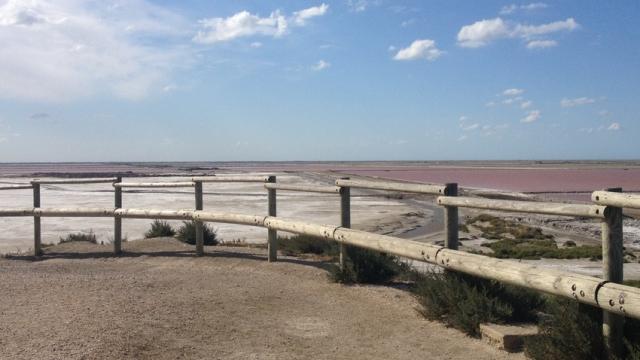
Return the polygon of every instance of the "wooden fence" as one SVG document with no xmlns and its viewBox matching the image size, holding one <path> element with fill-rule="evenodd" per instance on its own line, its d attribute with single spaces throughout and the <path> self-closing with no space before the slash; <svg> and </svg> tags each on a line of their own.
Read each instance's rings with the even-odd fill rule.
<svg viewBox="0 0 640 360">
<path fill-rule="evenodd" d="M 277 261 L 277 231 L 314 236 L 340 243 L 340 265 L 344 265 L 345 245 L 360 247 L 437 265 L 443 268 L 565 297 L 576 301 L 603 309 L 603 333 L 608 351 L 612 354 L 618 354 L 622 348 L 624 317 L 640 318 L 640 288 L 622 285 L 623 275 L 623 241 L 622 208 L 640 209 L 640 195 L 622 193 L 618 187 L 592 193 L 593 204 L 569 204 L 545 202 L 498 200 L 458 196 L 458 186 L 454 183 L 441 185 L 380 181 L 353 180 L 346 178 L 337 180 L 334 186 L 302 185 L 277 183 L 275 176 L 208 176 L 192 178 L 188 181 L 148 183 L 122 182 L 122 178 L 34 180 L 29 184 L 1 186 L 0 190 L 33 189 L 33 209 L 0 209 L 0 217 L 32 216 L 34 220 L 34 256 L 42 255 L 40 217 L 114 217 L 113 252 L 118 255 L 121 251 L 122 219 L 132 218 L 143 219 L 192 220 L 196 222 L 196 255 L 204 254 L 202 226 L 203 222 L 238 224 L 268 228 L 268 261 Z M 458 251 L 458 209 L 461 207 L 511 212 L 544 214 L 599 219 L 602 224 L 603 279 L 546 268 L 511 260 L 504 260 Z M 368 189 L 434 195 L 438 204 L 445 208 L 445 242 L 442 246 L 360 231 L 351 229 L 350 192 L 352 188 Z M 262 183 L 268 194 L 268 215 L 251 215 L 203 211 L 203 183 L 236 182 Z M 277 217 L 276 208 L 276 191 L 296 191 L 340 195 L 341 221 L 339 226 L 315 224 Z M 112 183 L 114 190 L 114 208 L 42 208 L 40 200 L 41 184 L 83 184 L 87 183 Z M 122 207 L 123 188 L 167 188 L 171 187 L 194 187 L 195 210 L 178 210 L 130 209 Z"/>
</svg>

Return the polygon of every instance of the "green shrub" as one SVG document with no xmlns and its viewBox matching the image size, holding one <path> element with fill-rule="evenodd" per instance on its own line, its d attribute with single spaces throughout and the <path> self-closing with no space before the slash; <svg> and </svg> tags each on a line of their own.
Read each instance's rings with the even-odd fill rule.
<svg viewBox="0 0 640 360">
<path fill-rule="evenodd" d="M 624 284 L 629 286 L 638 287 L 640 288 L 640 280 L 626 280 L 625 279 Z"/>
<path fill-rule="evenodd" d="M 575 301 L 557 297 L 548 296 L 543 309 L 544 314 L 541 318 L 539 325 L 540 332 L 538 336 L 530 338 L 525 341 L 525 354 L 532 359 L 565 359 L 569 360 L 600 359 L 604 356 L 604 349 L 602 331 L 602 309 L 577 303 Z M 626 317 L 624 332 L 625 353 L 621 359 L 640 359 L 640 321 Z"/>
<path fill-rule="evenodd" d="M 341 283 L 380 283 L 388 281 L 393 277 L 409 270 L 409 266 L 405 263 L 401 262 L 397 257 L 374 251 L 350 246 L 346 246 L 346 256 L 344 270 L 335 265 L 330 272 L 330 277 L 333 281 Z"/>
<path fill-rule="evenodd" d="M 544 234 L 541 229 L 522 224 L 518 224 L 514 222 L 486 214 L 481 214 L 468 220 L 465 224 L 475 226 L 482 231 L 482 237 L 489 239 L 497 239 L 510 238 L 518 240 L 531 239 L 544 240 L 549 239 L 553 239 L 554 235 Z"/>
<path fill-rule="evenodd" d="M 93 244 L 97 244 L 97 239 L 95 234 L 91 231 L 88 233 L 75 233 L 69 234 L 65 237 L 60 237 L 59 242 L 59 243 L 82 242 L 88 242 Z"/>
<path fill-rule="evenodd" d="M 154 220 L 149 230 L 144 234 L 145 238 L 167 237 L 171 237 L 175 236 L 175 231 L 169 223 L 165 221 L 158 220 Z"/>
<path fill-rule="evenodd" d="M 178 229 L 177 234 L 177 239 L 183 242 L 188 244 L 195 245 L 196 241 L 196 222 L 192 221 L 183 221 L 183 225 Z M 208 245 L 210 246 L 218 244 L 217 231 L 209 226 L 208 224 L 203 224 L 203 231 L 204 245 Z"/>
<path fill-rule="evenodd" d="M 582 305 L 571 300 L 552 297 L 548 299 L 544 310 L 545 314 L 539 324 L 539 335 L 525 341 L 525 354 L 532 359 L 600 359 L 603 352 L 602 336 L 601 331 L 602 311 L 594 307 Z"/>
<path fill-rule="evenodd" d="M 431 272 L 423 275 L 417 282 L 414 292 L 422 307 L 421 312 L 428 319 L 441 321 L 472 336 L 479 336 L 479 324 L 487 322 L 499 323 L 532 321 L 535 317 L 535 310 L 543 302 L 539 294 L 528 290 L 504 285 L 497 282 L 448 271 L 442 272 Z"/>
<path fill-rule="evenodd" d="M 486 243 L 481 245 L 493 249 L 493 253 L 487 255 L 499 258 L 524 259 L 557 258 L 555 259 L 567 259 L 590 258 L 601 259 L 602 255 L 602 250 L 600 246 L 578 246 L 574 247 L 558 248 L 554 240 L 547 239 L 541 240 L 526 240 L 504 239 L 490 243 Z"/>
<path fill-rule="evenodd" d="M 339 252 L 339 245 L 333 241 L 326 240 L 321 238 L 307 235 L 297 235 L 289 237 L 278 237 L 278 248 L 284 255 L 293 256 L 297 256 L 303 254 L 309 254 L 322 255 L 336 257 Z"/>
</svg>

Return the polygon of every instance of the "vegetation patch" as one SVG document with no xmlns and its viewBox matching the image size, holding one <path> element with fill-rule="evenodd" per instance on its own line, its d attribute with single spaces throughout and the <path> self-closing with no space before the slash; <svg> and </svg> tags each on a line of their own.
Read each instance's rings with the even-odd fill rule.
<svg viewBox="0 0 640 360">
<path fill-rule="evenodd" d="M 543 258 L 566 259 L 571 259 L 588 258 L 594 260 L 602 258 L 602 248 L 599 246 L 579 246 L 559 248 L 554 240 L 526 240 L 504 239 L 489 243 L 482 244 L 482 246 L 492 249 L 494 253 L 487 253 L 487 255 L 499 258 L 522 259 L 539 259 Z"/>
<path fill-rule="evenodd" d="M 177 233 L 176 238 L 181 241 L 188 244 L 195 245 L 196 241 L 196 221 L 183 221 L 183 225 L 178 229 Z M 203 231 L 204 245 L 211 246 L 216 245 L 220 242 L 217 237 L 217 230 L 205 223 L 203 226 Z"/>
<path fill-rule="evenodd" d="M 330 277 L 333 281 L 346 284 L 359 283 L 369 283 L 373 284 L 386 282 L 398 275 L 408 272 L 410 267 L 395 256 L 366 249 L 363 249 L 351 246 L 346 246 L 346 252 L 345 265 L 342 269 L 335 265 L 330 272 Z"/>
<path fill-rule="evenodd" d="M 339 253 L 339 246 L 336 242 L 327 240 L 317 237 L 306 235 L 296 235 L 288 237 L 278 237 L 278 248 L 284 255 L 291 256 L 299 256 L 303 254 L 312 254 L 322 256 L 326 256 L 336 259 Z"/>
<path fill-rule="evenodd" d="M 548 296 L 542 310 L 543 314 L 539 323 L 540 335 L 527 339 L 525 343 L 525 352 L 528 357 L 535 360 L 542 359 L 599 359 L 604 358 L 604 350 L 602 332 L 602 309 L 577 303 L 571 300 Z M 626 349 L 621 359 L 640 359 L 640 321 L 626 317 L 624 331 L 625 337 L 624 341 Z"/>
<path fill-rule="evenodd" d="M 490 215 L 486 214 L 481 214 L 468 220 L 465 225 L 469 226 L 470 225 L 477 228 L 483 232 L 481 236 L 487 239 L 502 239 L 529 240 L 533 239 L 538 240 L 549 240 L 554 238 L 554 236 L 549 234 L 544 234 L 540 228 L 533 227 L 523 224 L 518 224 L 514 222 Z"/>
<path fill-rule="evenodd" d="M 441 321 L 472 336 L 479 337 L 479 324 L 487 322 L 497 323 L 534 321 L 535 317 L 535 310 L 543 301 L 540 295 L 530 290 L 504 285 L 494 281 L 482 279 L 459 273 L 446 271 L 442 272 L 430 272 L 421 276 L 413 290 L 421 306 L 421 314 L 428 319 Z"/>
<path fill-rule="evenodd" d="M 577 246 L 575 242 L 570 240 L 565 242 L 565 247 L 559 248 L 552 235 L 546 234 L 539 228 L 517 223 L 486 214 L 481 214 L 468 220 L 465 225 L 467 228 L 474 227 L 480 230 L 483 238 L 495 240 L 481 245 L 494 251 L 485 255 L 501 258 L 522 259 L 539 259 L 543 258 L 568 259 L 588 258 L 593 260 L 602 259 L 602 250 L 600 246 Z"/>
<path fill-rule="evenodd" d="M 144 234 L 145 238 L 167 237 L 171 237 L 175 236 L 176 232 L 170 224 L 166 221 L 154 220 L 151 225 L 150 229 Z"/>
<path fill-rule="evenodd" d="M 69 234 L 65 237 L 60 237 L 59 242 L 60 244 L 64 243 L 77 242 L 88 242 L 93 244 L 97 244 L 97 239 L 95 234 L 91 231 L 88 233 L 75 233 Z"/>
<path fill-rule="evenodd" d="M 624 283 L 626 285 L 640 288 L 640 280 L 625 280 Z"/>
<path fill-rule="evenodd" d="M 598 308 L 556 296 L 544 295 L 534 291 L 450 271 L 420 274 L 413 291 L 421 306 L 420 313 L 428 319 L 441 321 L 472 336 L 479 337 L 479 325 L 486 322 L 503 323 L 537 322 L 540 330 L 539 335 L 526 339 L 524 348 L 526 356 L 534 360 L 549 359 L 585 360 L 604 358 L 604 352 L 602 332 L 602 310 Z M 621 359 L 640 360 L 640 320 L 625 318 L 625 351 Z M 632 286 L 640 286 L 640 281 L 624 282 Z"/>
</svg>

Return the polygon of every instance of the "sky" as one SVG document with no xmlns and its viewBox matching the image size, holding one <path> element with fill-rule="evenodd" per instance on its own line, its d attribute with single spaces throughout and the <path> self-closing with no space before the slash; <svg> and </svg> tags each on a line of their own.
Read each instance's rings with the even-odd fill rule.
<svg viewBox="0 0 640 360">
<path fill-rule="evenodd" d="M 384 0 L 290 1 L 246 0 L 226 1 L 0 0 L 0 162 L 73 161 L 224 161 L 606 159 L 640 159 L 640 2 L 635 0 L 534 2 L 486 1 L 398 1 Z"/>
</svg>

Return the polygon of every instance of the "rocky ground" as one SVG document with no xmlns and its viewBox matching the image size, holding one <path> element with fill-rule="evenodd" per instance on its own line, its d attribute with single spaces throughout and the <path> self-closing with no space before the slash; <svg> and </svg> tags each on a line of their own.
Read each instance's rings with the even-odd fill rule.
<svg viewBox="0 0 640 360">
<path fill-rule="evenodd" d="M 306 259 L 287 258 L 277 263 L 266 263 L 264 249 L 207 247 L 208 257 L 193 257 L 193 248 L 171 239 L 153 239 L 125 243 L 125 256 L 116 258 L 109 255 L 110 247 L 85 243 L 69 243 L 46 248 L 47 255 L 40 261 L 18 256 L 0 259 L 0 358 L 5 359 L 279 359 L 523 359 L 521 354 L 507 354 L 439 323 L 427 321 L 416 312 L 417 302 L 404 290 L 384 286 L 345 286 L 329 282 L 322 263 Z"/>
</svg>

